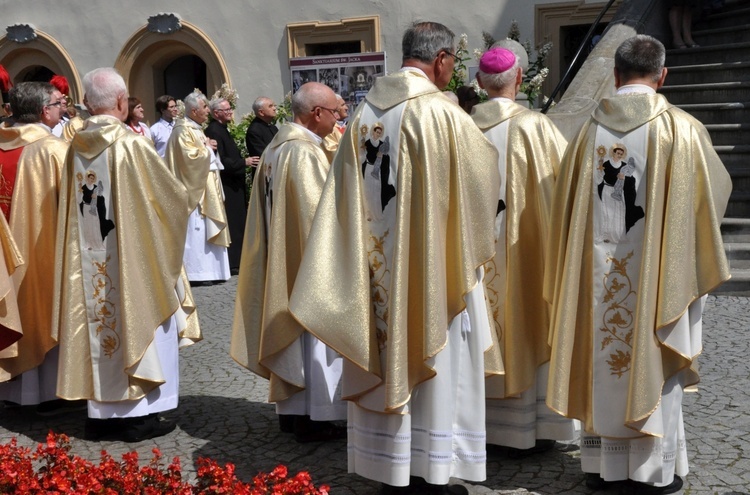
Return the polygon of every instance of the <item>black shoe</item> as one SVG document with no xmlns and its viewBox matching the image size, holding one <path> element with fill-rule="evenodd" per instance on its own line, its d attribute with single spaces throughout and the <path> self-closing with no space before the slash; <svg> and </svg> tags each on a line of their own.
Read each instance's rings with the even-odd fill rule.
<svg viewBox="0 0 750 495">
<path fill-rule="evenodd" d="M 555 440 L 537 440 L 535 446 L 527 449 L 520 449 L 509 447 L 507 450 L 507 457 L 513 459 L 522 459 L 536 454 L 545 452 L 553 449 L 556 443 Z"/>
<path fill-rule="evenodd" d="M 469 493 L 468 489 L 465 486 L 456 484 L 452 485 L 437 485 L 427 484 L 427 489 L 423 492 L 430 495 L 468 495 Z"/>
<path fill-rule="evenodd" d="M 112 440 L 117 439 L 125 426 L 125 418 L 111 418 L 105 419 L 87 418 L 84 430 L 84 439 L 91 441 Z"/>
<path fill-rule="evenodd" d="M 413 490 L 411 486 L 398 487 L 382 483 L 380 490 L 378 493 L 380 495 L 408 495 L 413 494 Z"/>
<path fill-rule="evenodd" d="M 629 482 L 629 489 L 628 493 L 635 495 L 665 495 L 678 492 L 683 486 L 683 481 L 681 477 L 675 474 L 673 481 L 668 485 L 660 487 L 644 483 L 631 480 Z"/>
<path fill-rule="evenodd" d="M 319 442 L 344 439 L 347 437 L 347 430 L 345 426 L 339 426 L 331 422 L 323 421 L 311 421 L 308 416 L 299 416 L 295 419 L 294 430 L 295 440 L 299 443 Z"/>
<path fill-rule="evenodd" d="M 587 487 L 593 490 L 603 490 L 608 489 L 614 486 L 620 482 L 616 481 L 606 481 L 597 473 L 585 473 L 585 483 Z"/>
<path fill-rule="evenodd" d="M 231 268 L 230 271 L 230 275 L 235 276 L 239 275 L 239 268 Z"/>
<path fill-rule="evenodd" d="M 54 400 L 46 401 L 39 404 L 36 409 L 36 413 L 41 416 L 50 417 L 76 411 L 82 411 L 87 409 L 87 400 L 84 399 L 80 400 L 72 400 L 72 401 L 61 399 L 56 399 Z"/>
<path fill-rule="evenodd" d="M 122 431 L 120 435 L 120 440 L 131 443 L 138 442 L 163 436 L 172 432 L 176 427 L 176 422 L 162 419 L 156 414 L 152 414 L 147 416 L 135 418 L 129 418 L 126 426 Z"/>
<path fill-rule="evenodd" d="M 280 431 L 286 433 L 294 433 L 294 427 L 295 419 L 298 415 L 279 414 L 278 417 Z"/>
</svg>

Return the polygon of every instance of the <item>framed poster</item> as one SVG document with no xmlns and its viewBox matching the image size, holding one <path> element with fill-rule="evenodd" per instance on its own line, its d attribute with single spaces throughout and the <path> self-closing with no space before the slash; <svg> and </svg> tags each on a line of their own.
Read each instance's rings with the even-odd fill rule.
<svg viewBox="0 0 750 495">
<path fill-rule="evenodd" d="M 340 94 L 345 101 L 356 106 L 365 96 L 373 84 L 375 79 L 385 74 L 385 52 L 376 52 L 368 53 L 333 55 L 295 58 L 290 59 L 290 64 L 292 84 L 292 93 L 296 92 L 302 84 L 312 81 L 320 82 L 328 86 L 336 93 Z"/>
</svg>

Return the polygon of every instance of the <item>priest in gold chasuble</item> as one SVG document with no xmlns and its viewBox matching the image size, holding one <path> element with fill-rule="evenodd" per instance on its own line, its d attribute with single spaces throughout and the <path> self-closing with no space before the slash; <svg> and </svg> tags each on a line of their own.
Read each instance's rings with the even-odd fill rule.
<svg viewBox="0 0 750 495">
<path fill-rule="evenodd" d="M 188 278 L 192 282 L 226 281 L 231 277 L 227 247 L 230 243 L 230 239 L 219 172 L 224 168 L 216 151 L 216 141 L 206 137 L 201 126 L 208 119 L 209 109 L 206 97 L 196 90 L 185 98 L 185 118 L 175 120 L 174 128 L 167 144 L 165 159 L 170 169 L 188 190 L 188 199 L 191 209 L 185 242 L 184 263 Z"/>
<path fill-rule="evenodd" d="M 544 262 L 554 178 L 567 143 L 552 122 L 542 114 L 521 106 L 514 101 L 522 80 L 522 70 L 514 53 L 499 46 L 484 53 L 479 63 L 478 82 L 488 93 L 490 100 L 474 107 L 472 119 L 499 151 L 498 169 L 501 182 L 495 221 L 496 255 L 485 267 L 485 281 L 503 364 L 503 374 L 489 377 L 486 384 L 487 403 L 486 418 L 488 443 L 510 447 L 509 455 L 526 455 L 554 446 L 554 440 L 571 440 L 576 437 L 575 421 L 564 418 L 547 408 L 544 402 L 550 353 L 548 341 L 549 318 L 548 305 L 543 296 Z"/>
<path fill-rule="evenodd" d="M 484 354 L 491 346 L 488 308 L 485 302 L 482 265 L 494 256 L 493 225 L 498 194 L 497 152 L 463 111 L 440 93 L 449 82 L 454 64 L 454 34 L 442 24 L 427 22 L 413 25 L 403 36 L 403 68 L 398 73 L 379 78 L 349 123 L 326 182 L 290 301 L 291 314 L 311 333 L 341 354 L 345 360 L 342 391 L 349 403 L 349 471 L 386 484 L 385 491 L 409 485 L 411 476 L 420 477 L 441 492 L 451 476 L 477 481 L 485 479 Z"/>
<path fill-rule="evenodd" d="M 130 132 L 122 125 L 127 111 L 127 93 L 124 82 L 114 69 L 102 68 L 88 73 L 83 80 L 87 103 L 93 115 L 73 139 L 62 178 L 56 258 L 55 329 L 59 330 L 60 364 L 57 392 L 60 397 L 70 399 L 89 399 L 86 437 L 93 440 L 110 438 L 127 441 L 136 441 L 168 433 L 175 425 L 160 421 L 156 414 L 177 407 L 179 388 L 178 346 L 190 345 L 201 338 L 189 285 L 182 276 L 182 251 L 189 208 L 185 189 L 169 170 L 149 142 Z"/>
<path fill-rule="evenodd" d="M 57 343 L 52 334 L 53 275 L 57 268 L 54 261 L 55 251 L 60 177 L 68 147 L 66 142 L 52 135 L 51 130 L 59 121 L 64 96 L 51 84 L 35 82 L 23 82 L 11 89 L 9 97 L 16 124 L 0 126 L 0 207 L 8 221 L 11 235 L 25 264 L 14 271 L 12 277 L 18 299 L 23 337 L 16 345 L 12 357 L 7 353 L 0 354 L 0 381 L 12 380 L 0 386 L 0 399 L 23 405 L 31 405 L 55 400 L 58 362 Z"/>
<path fill-rule="evenodd" d="M 336 97 L 332 90 L 323 84 L 312 82 L 301 86 L 292 98 L 293 123 L 283 124 L 263 153 L 252 191 L 239 277 L 230 354 L 237 362 L 270 381 L 269 402 L 275 402 L 283 431 L 286 416 L 295 421 L 290 425 L 299 441 L 345 433 L 345 429 L 335 429 L 335 425 L 311 423 L 346 419 L 346 405 L 341 399 L 340 382 L 342 358 L 305 330 L 288 311 L 289 298 L 307 242 L 307 238 L 330 165 L 322 146 L 324 137 L 330 134 L 337 121 L 332 111 L 336 106 Z"/>
<path fill-rule="evenodd" d="M 627 479 L 648 485 L 649 493 L 672 493 L 682 486 L 681 478 L 688 470 L 681 401 L 684 388 L 699 381 L 697 362 L 701 349 L 701 315 L 706 294 L 730 277 L 719 228 L 731 190 L 730 177 L 714 150 L 704 126 L 655 92 L 665 82 L 664 45 L 650 36 L 640 35 L 624 41 L 615 54 L 616 96 L 604 99 L 567 150 L 555 186 L 545 280 L 545 297 L 552 305 L 550 340 L 552 347 L 547 403 L 550 408 L 583 423 L 581 459 L 589 487 L 598 488 Z"/>
</svg>

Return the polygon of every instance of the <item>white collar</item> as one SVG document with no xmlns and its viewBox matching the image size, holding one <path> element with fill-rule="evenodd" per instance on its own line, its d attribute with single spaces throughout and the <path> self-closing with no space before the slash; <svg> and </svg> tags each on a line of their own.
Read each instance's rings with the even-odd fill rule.
<svg viewBox="0 0 750 495">
<path fill-rule="evenodd" d="M 616 93 L 617 95 L 630 94 L 656 94 L 655 89 L 647 85 L 641 84 L 631 84 L 629 85 L 625 85 L 618 88 Z"/>
<path fill-rule="evenodd" d="M 305 127 L 299 124 L 294 122 L 290 122 L 290 124 L 308 133 L 317 143 L 317 144 L 321 144 L 323 140 L 322 138 Z"/>
<path fill-rule="evenodd" d="M 420 74 L 425 77 L 429 79 L 425 72 L 419 68 L 410 66 L 405 66 L 407 67 L 403 67 L 398 71 L 401 72 L 414 72 Z"/>
</svg>

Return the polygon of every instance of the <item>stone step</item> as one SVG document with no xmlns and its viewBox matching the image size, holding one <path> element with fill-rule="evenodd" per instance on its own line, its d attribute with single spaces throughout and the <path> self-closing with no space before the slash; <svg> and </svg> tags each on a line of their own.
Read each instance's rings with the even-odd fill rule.
<svg viewBox="0 0 750 495">
<path fill-rule="evenodd" d="M 732 192 L 730 196 L 725 215 L 733 217 L 741 217 L 750 218 L 750 192 L 733 188 Z"/>
<path fill-rule="evenodd" d="M 702 46 L 707 46 L 721 44 L 736 43 L 750 41 L 750 23 L 742 25 L 738 22 L 737 24 L 730 26 L 711 29 L 707 29 L 693 30 L 692 34 L 695 42 Z"/>
<path fill-rule="evenodd" d="M 676 105 L 685 104 L 692 104 L 697 102 L 706 103 L 729 103 L 741 101 L 750 101 L 750 81 L 736 82 L 708 83 L 704 84 L 664 85 L 659 91 L 666 96 L 671 103 Z M 748 48 L 750 51 L 750 44 Z"/>
<path fill-rule="evenodd" d="M 732 217 L 734 216 L 725 215 L 725 217 L 722 221 L 720 228 L 721 228 L 722 237 L 728 242 L 738 242 L 736 241 L 728 241 L 728 236 L 750 234 L 750 218 Z"/>
<path fill-rule="evenodd" d="M 746 2 L 738 2 L 734 5 L 727 4 L 722 11 L 714 13 L 696 23 L 696 29 L 700 30 L 705 29 L 717 29 L 750 23 L 750 8 Z"/>
<path fill-rule="evenodd" d="M 709 124 L 705 126 L 711 136 L 712 142 L 715 146 L 728 145 L 750 142 L 750 123 L 746 124 L 738 123 L 730 123 L 728 124 Z"/>
<path fill-rule="evenodd" d="M 750 48 L 750 42 L 723 44 L 682 49 L 669 49 L 666 53 L 666 66 L 678 66 L 694 64 L 704 64 L 722 62 L 734 62 L 747 60 L 747 53 Z"/>
<path fill-rule="evenodd" d="M 741 270 L 750 270 L 750 260 L 746 259 L 734 258 L 732 259 L 728 259 L 730 268 L 730 271 Z"/>
<path fill-rule="evenodd" d="M 668 73 L 666 81 L 668 85 L 679 85 L 709 83 L 716 83 L 732 81 L 745 81 L 750 80 L 750 60 L 747 61 L 685 65 L 668 67 Z"/>
<path fill-rule="evenodd" d="M 745 296 L 750 295 L 750 269 L 737 268 L 731 270 L 731 274 L 732 278 L 712 291 L 713 294 Z"/>
<path fill-rule="evenodd" d="M 750 238 L 748 238 L 747 242 L 724 242 L 724 246 L 727 257 L 729 259 L 732 266 L 750 268 Z"/>
<path fill-rule="evenodd" d="M 713 124 L 732 123 L 750 123 L 750 102 L 726 102 L 722 103 L 711 103 L 681 104 L 677 106 L 689 113 L 705 125 Z"/>
<path fill-rule="evenodd" d="M 731 169 L 738 169 L 745 166 L 750 165 L 750 145 L 728 145 L 724 146 L 714 146 L 715 150 L 724 164 L 731 173 Z"/>
</svg>

